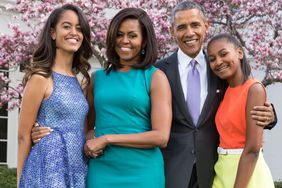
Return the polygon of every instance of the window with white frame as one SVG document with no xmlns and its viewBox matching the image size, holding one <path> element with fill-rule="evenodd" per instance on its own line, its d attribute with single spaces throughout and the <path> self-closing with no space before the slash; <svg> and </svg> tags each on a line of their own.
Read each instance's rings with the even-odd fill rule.
<svg viewBox="0 0 282 188">
<path fill-rule="evenodd" d="M 8 125 L 8 117 L 7 104 L 0 109 L 0 164 L 6 164 L 7 162 L 7 143 Z"/>
</svg>

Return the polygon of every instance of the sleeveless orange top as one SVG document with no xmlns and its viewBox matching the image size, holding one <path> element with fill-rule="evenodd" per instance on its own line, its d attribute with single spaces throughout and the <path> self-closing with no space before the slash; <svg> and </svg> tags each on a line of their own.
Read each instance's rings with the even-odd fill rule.
<svg viewBox="0 0 282 188">
<path fill-rule="evenodd" d="M 248 79 L 245 83 L 241 85 L 234 88 L 228 87 L 224 96 L 224 98 L 219 107 L 217 111 L 215 120 L 217 129 L 219 133 L 220 137 L 220 147 L 227 149 L 244 148 L 246 139 L 246 109 L 248 93 L 250 87 L 255 83 L 261 83 L 254 79 Z"/>
</svg>

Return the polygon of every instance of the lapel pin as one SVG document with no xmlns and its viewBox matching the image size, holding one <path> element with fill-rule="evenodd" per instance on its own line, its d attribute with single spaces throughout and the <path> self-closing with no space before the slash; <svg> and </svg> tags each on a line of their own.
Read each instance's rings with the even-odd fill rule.
<svg viewBox="0 0 282 188">
<path fill-rule="evenodd" d="M 217 88 L 216 93 L 220 93 L 221 91 L 222 90 L 218 89 Z"/>
</svg>

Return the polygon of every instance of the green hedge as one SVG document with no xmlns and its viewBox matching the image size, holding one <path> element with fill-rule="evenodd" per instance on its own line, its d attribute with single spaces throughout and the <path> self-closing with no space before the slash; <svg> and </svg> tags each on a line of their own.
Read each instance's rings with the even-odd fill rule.
<svg viewBox="0 0 282 188">
<path fill-rule="evenodd" d="M 16 179 L 17 173 L 15 168 L 11 169 L 8 169 L 6 165 L 0 165 L 0 187 L 3 188 L 14 188 L 18 187 L 16 185 Z"/>
<path fill-rule="evenodd" d="M 6 165 L 0 165 L 0 187 L 3 188 L 16 188 L 16 169 L 8 169 Z M 275 182 L 275 188 L 282 188 L 282 182 Z"/>
<path fill-rule="evenodd" d="M 281 181 L 279 182 L 275 182 L 275 188 L 282 188 L 282 182 Z"/>
</svg>

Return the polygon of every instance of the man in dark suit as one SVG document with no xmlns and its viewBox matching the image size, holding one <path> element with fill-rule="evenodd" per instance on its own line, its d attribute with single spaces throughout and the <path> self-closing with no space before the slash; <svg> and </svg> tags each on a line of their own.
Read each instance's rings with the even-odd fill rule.
<svg viewBox="0 0 282 188">
<path fill-rule="evenodd" d="M 227 83 L 214 75 L 210 69 L 206 56 L 202 48 L 209 25 L 203 9 L 199 4 L 189 1 L 185 1 L 180 3 L 173 9 L 171 21 L 171 32 L 178 46 L 178 50 L 168 57 L 156 63 L 156 67 L 160 68 L 166 75 L 171 85 L 173 101 L 173 119 L 170 139 L 167 148 L 163 149 L 163 153 L 165 164 L 166 188 L 195 188 L 193 187 L 207 188 L 211 187 L 214 176 L 214 165 L 217 159 L 217 148 L 219 144 L 218 135 L 215 124 L 215 115 L 218 107 L 224 95 L 227 85 Z M 257 120 L 263 127 L 274 119 L 274 113 L 270 105 L 266 103 L 266 106 L 259 107 L 253 114 L 258 115 L 253 118 Z M 196 70 L 198 76 L 196 81 L 190 81 L 186 78 L 192 70 Z M 189 103 L 189 97 L 197 92 L 199 92 L 195 98 L 192 98 L 192 108 Z M 196 82 L 200 87 L 200 93 L 197 89 L 192 89 Z M 196 62 L 194 67 L 191 62 Z M 194 110 L 198 111 L 195 116 Z M 193 93 L 188 93 L 192 90 Z"/>
</svg>

